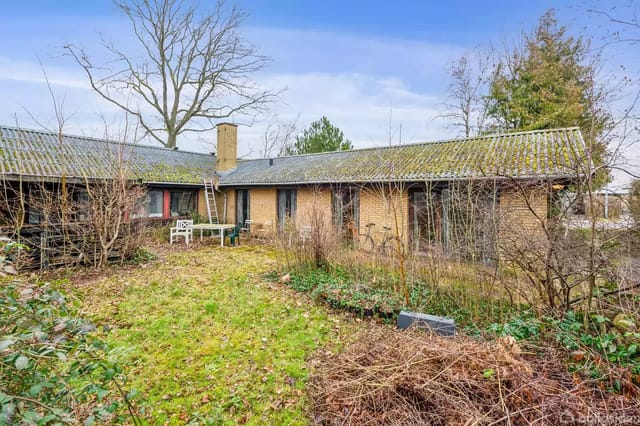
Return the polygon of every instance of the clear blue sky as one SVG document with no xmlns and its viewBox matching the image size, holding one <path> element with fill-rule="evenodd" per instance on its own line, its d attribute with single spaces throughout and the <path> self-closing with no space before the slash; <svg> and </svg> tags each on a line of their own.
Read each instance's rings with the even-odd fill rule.
<svg viewBox="0 0 640 426">
<path fill-rule="evenodd" d="M 575 33 L 587 31 L 597 40 L 606 30 L 606 22 L 585 12 L 595 4 L 606 9 L 614 3 L 592 0 L 467 1 L 457 0 L 434 1 L 236 0 L 249 14 L 243 33 L 261 52 L 273 59 L 270 67 L 256 78 L 264 88 L 286 89 L 268 113 L 257 117 L 240 128 L 241 152 L 254 155 L 266 125 L 273 120 L 296 121 L 300 129 L 325 114 L 359 147 L 388 144 L 390 126 L 392 140 L 399 140 L 401 125 L 403 142 L 421 141 L 456 136 L 456 131 L 438 116 L 446 99 L 448 79 L 446 69 L 453 60 L 476 46 L 516 42 L 523 31 L 530 31 L 548 8 L 556 8 L 560 22 Z M 101 136 L 104 131 L 104 121 L 120 120 L 117 109 L 101 101 L 88 89 L 85 77 L 70 59 L 61 55 L 61 45 L 68 42 L 84 46 L 100 61 L 100 36 L 124 45 L 130 40 L 129 27 L 109 0 L 28 0 L 4 2 L 0 23 L 0 92 L 4 94 L 0 108 L 0 123 L 37 127 L 55 122 L 42 70 L 46 71 L 58 100 L 64 99 L 65 126 L 70 132 Z M 632 69 L 638 66 L 637 46 L 615 52 L 606 65 L 614 69 L 621 63 Z M 210 151 L 214 135 L 201 135 L 178 142 L 185 149 Z M 214 0 L 199 0 L 202 6 Z"/>
<path fill-rule="evenodd" d="M 363 1 L 325 0 L 321 1 L 289 0 L 237 0 L 237 4 L 250 13 L 249 22 L 254 25 L 293 28 L 304 28 L 366 34 L 378 36 L 383 35 L 405 38 L 424 38 L 435 41 L 475 43 L 478 37 L 492 38 L 505 32 L 517 31 L 523 26 L 530 26 L 547 8 L 554 7 L 562 11 L 584 8 L 586 4 L 580 0 L 570 1 L 563 0 L 557 1 L 544 0 L 522 1 L 505 0 L 487 1 L 471 1 L 455 0 L 443 1 L 413 0 L 385 1 L 377 0 Z M 113 15 L 115 10 L 110 1 L 100 0 L 34 0 L 30 1 L 12 1 L 3 3 L 3 21 L 10 22 L 16 19 L 47 17 L 54 27 L 56 17 L 91 18 L 102 15 Z"/>
</svg>

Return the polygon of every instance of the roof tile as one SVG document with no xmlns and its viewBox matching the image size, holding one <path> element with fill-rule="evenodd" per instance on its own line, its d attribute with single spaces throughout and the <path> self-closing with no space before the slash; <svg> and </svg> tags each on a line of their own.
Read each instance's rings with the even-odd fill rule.
<svg viewBox="0 0 640 426">
<path fill-rule="evenodd" d="M 501 176 L 512 177 L 575 176 L 575 163 L 584 159 L 585 146 L 579 128 L 565 128 L 500 134 L 415 144 L 390 147 L 365 149 L 283 157 L 273 159 L 273 165 L 266 159 L 239 161 L 237 169 L 222 176 L 220 184 L 224 186 L 284 184 L 343 183 L 356 183 L 393 180 L 404 181 L 430 181 Z"/>
<path fill-rule="evenodd" d="M 55 178 L 63 176 L 70 178 L 103 178 L 112 176 L 120 166 L 130 178 L 147 182 L 189 184 L 201 184 L 204 178 L 213 176 L 215 168 L 216 156 L 137 144 L 132 144 L 86 137 L 64 135 L 61 141 L 55 133 L 7 127 L 0 127 L 0 170 L 3 174 Z"/>
</svg>

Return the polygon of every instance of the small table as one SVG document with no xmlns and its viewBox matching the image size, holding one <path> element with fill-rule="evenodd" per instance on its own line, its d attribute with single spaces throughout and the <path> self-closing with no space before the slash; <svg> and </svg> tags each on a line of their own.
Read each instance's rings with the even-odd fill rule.
<svg viewBox="0 0 640 426">
<path fill-rule="evenodd" d="M 200 230 L 200 240 L 202 240 L 203 232 L 205 230 L 218 230 L 220 234 L 220 246 L 223 247 L 224 245 L 224 240 L 225 230 L 232 229 L 237 225 L 231 224 L 211 224 L 203 223 L 201 224 L 194 224 L 192 228 L 194 230 Z"/>
</svg>

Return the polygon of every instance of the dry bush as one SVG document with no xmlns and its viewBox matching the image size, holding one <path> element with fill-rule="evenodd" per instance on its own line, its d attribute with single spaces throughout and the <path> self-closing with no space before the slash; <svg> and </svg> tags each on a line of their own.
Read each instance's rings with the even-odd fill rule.
<svg viewBox="0 0 640 426">
<path fill-rule="evenodd" d="M 297 229 L 298 233 L 297 241 L 298 245 L 296 252 L 303 258 L 308 259 L 318 267 L 325 265 L 328 260 L 330 255 L 339 249 L 340 238 L 331 219 L 330 212 L 320 207 L 320 203 L 314 199 L 313 207 L 305 212 Z M 314 197 L 319 195 L 319 191 L 314 191 Z"/>
<path fill-rule="evenodd" d="M 341 251 L 340 236 L 331 220 L 331 212 L 322 201 L 323 193 L 319 188 L 311 190 L 310 201 L 311 208 L 298 212 L 299 216 L 295 218 L 288 218 L 266 241 L 279 249 L 279 263 L 287 269 L 295 267 L 312 265 L 318 267 L 328 265 L 331 257 Z"/>
<path fill-rule="evenodd" d="M 105 265 L 107 261 L 128 259 L 143 242 L 147 223 L 143 221 L 130 222 L 129 218 L 146 196 L 146 190 L 135 182 L 126 178 L 126 165 L 119 151 L 112 159 L 111 177 L 68 181 L 64 176 L 58 180 L 43 178 L 26 182 L 1 179 L 0 184 L 0 226 L 7 236 L 30 247 L 29 254 L 16 264 L 19 270 L 39 269 L 86 264 L 98 267 Z"/>
<path fill-rule="evenodd" d="M 357 341 L 339 354 L 325 352 L 313 361 L 316 366 L 308 387 L 315 423 L 326 425 L 446 425 L 450 424 L 471 425 L 511 424 L 518 425 L 543 424 L 575 424 L 586 419 L 592 424 L 611 424 L 640 418 L 640 406 L 637 387 L 628 382 L 623 395 L 610 394 L 596 385 L 569 374 L 562 360 L 564 354 L 525 355 L 515 343 L 507 338 L 491 344 L 462 337 L 448 338 L 413 330 L 403 332 L 386 328 L 376 327 L 363 333 Z"/>
<path fill-rule="evenodd" d="M 94 260 L 94 266 L 103 267 L 113 255 L 114 251 L 118 252 L 120 258 L 124 259 L 138 247 L 142 245 L 141 243 L 144 232 L 142 228 L 143 221 L 139 221 L 133 224 L 129 223 L 127 217 L 146 198 L 146 192 L 144 188 L 130 181 L 121 173 L 107 179 L 95 180 L 91 182 L 87 181 L 86 188 L 89 200 L 88 204 L 90 211 L 88 224 L 96 239 L 97 256 Z"/>
</svg>

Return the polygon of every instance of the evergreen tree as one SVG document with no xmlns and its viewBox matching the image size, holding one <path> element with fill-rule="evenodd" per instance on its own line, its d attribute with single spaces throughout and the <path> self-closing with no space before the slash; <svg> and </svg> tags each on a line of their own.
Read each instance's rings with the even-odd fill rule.
<svg viewBox="0 0 640 426">
<path fill-rule="evenodd" d="M 588 45 L 581 37 L 576 38 L 567 36 L 565 27 L 558 27 L 554 11 L 549 9 L 541 18 L 538 27 L 532 35 L 525 37 L 525 48 L 523 52 L 515 52 L 499 64 L 490 87 L 490 104 L 489 113 L 496 121 L 496 125 L 502 130 L 531 130 L 578 125 L 584 126 L 592 121 L 593 111 L 590 95 L 593 90 L 593 68 L 585 62 Z"/>
<path fill-rule="evenodd" d="M 331 124 L 327 117 L 323 116 L 320 120 L 313 122 L 308 129 L 305 129 L 301 135 L 296 136 L 296 139 L 292 146 L 287 149 L 287 154 L 303 154 L 325 152 L 331 151 L 348 150 L 353 148 L 351 142 L 345 138 L 343 132 L 339 129 Z"/>
<path fill-rule="evenodd" d="M 525 46 L 522 52 L 516 51 L 502 61 L 497 67 L 490 85 L 488 114 L 494 121 L 495 130 L 532 130 L 576 126 L 580 127 L 591 154 L 592 160 L 596 166 L 602 164 L 606 146 L 601 137 L 612 121 L 609 113 L 602 106 L 604 96 L 595 79 L 596 70 L 594 64 L 587 62 L 589 50 L 589 42 L 581 37 L 574 37 L 567 34 L 567 28 L 558 25 L 554 10 L 550 9 L 540 19 L 539 24 L 533 34 L 525 37 Z M 597 180 L 603 183 L 608 179 L 604 170 Z"/>
</svg>

